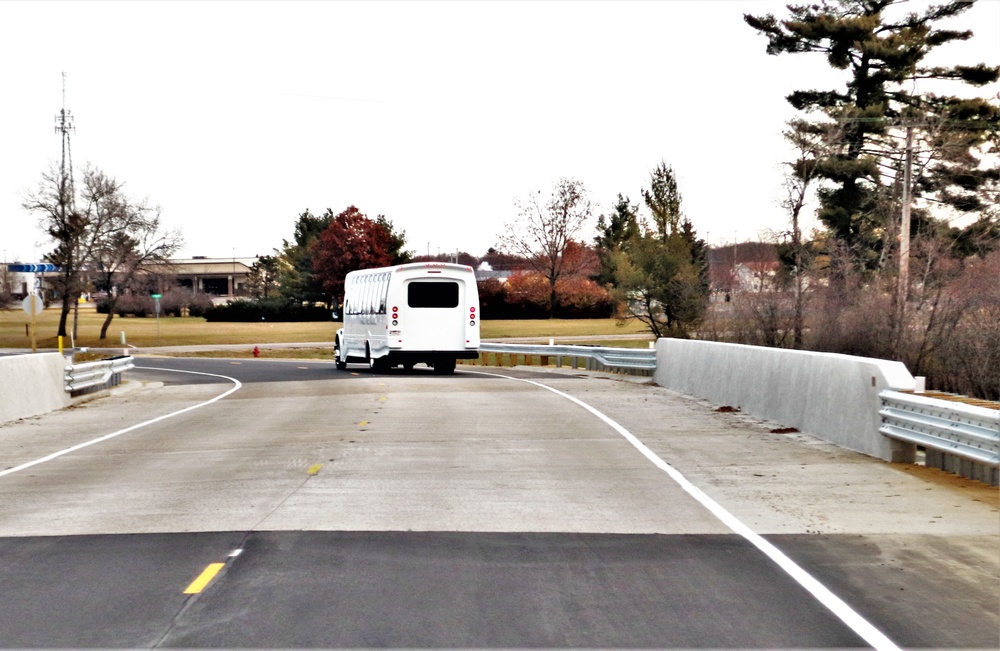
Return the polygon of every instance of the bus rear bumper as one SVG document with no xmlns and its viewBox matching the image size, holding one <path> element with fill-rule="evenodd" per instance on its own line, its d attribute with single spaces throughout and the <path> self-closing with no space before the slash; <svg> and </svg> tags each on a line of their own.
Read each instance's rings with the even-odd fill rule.
<svg viewBox="0 0 1000 651">
<path fill-rule="evenodd" d="M 390 349 L 388 353 L 389 360 L 391 364 L 397 364 L 427 362 L 432 362 L 438 359 L 477 359 L 479 356 L 479 350 L 436 351 L 400 351 Z"/>
</svg>

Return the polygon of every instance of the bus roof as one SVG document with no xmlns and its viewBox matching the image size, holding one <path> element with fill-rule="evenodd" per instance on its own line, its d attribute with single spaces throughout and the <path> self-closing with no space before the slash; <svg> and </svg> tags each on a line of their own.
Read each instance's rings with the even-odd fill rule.
<svg viewBox="0 0 1000 651">
<path fill-rule="evenodd" d="M 424 270 L 445 270 L 466 273 L 474 273 L 474 269 L 470 266 L 456 263 L 438 262 L 418 262 L 414 263 L 409 263 L 388 267 L 362 269 L 351 272 L 347 275 L 387 272 L 417 271 Z"/>
</svg>

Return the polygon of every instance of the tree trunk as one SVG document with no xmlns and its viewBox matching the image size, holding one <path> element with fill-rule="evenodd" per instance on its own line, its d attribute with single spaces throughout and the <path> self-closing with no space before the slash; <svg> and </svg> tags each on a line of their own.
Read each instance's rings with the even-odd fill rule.
<svg viewBox="0 0 1000 651">
<path fill-rule="evenodd" d="M 70 309 L 70 296 L 69 292 L 64 291 L 62 298 L 62 303 L 61 312 L 57 334 L 57 336 L 67 337 L 67 322 Z"/>
<path fill-rule="evenodd" d="M 100 341 L 106 339 L 106 334 L 113 320 L 116 298 L 111 298 L 109 295 L 108 309 L 109 307 L 108 313 L 102 325 L 99 337 Z"/>
</svg>

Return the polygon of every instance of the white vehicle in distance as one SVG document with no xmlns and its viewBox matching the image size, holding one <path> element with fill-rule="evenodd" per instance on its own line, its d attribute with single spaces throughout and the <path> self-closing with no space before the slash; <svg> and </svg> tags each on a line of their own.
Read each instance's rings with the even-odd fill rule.
<svg viewBox="0 0 1000 651">
<path fill-rule="evenodd" d="M 445 263 L 411 263 L 398 266 L 355 271 L 347 274 L 345 281 L 345 297 L 342 311 L 343 327 L 337 331 L 334 352 L 337 368 L 343 370 L 348 363 L 367 363 L 375 372 L 401 365 L 408 370 L 418 363 L 427 364 L 440 374 L 454 373 L 457 359 L 476 359 L 480 343 L 480 319 L 478 290 L 473 269 L 465 265 Z"/>
</svg>

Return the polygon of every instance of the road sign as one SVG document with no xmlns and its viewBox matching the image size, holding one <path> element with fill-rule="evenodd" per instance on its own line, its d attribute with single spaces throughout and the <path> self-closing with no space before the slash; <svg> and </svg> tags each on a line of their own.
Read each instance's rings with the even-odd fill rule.
<svg viewBox="0 0 1000 651">
<path fill-rule="evenodd" d="M 162 294 L 153 294 L 151 295 L 153 299 L 159 300 L 161 297 L 162 299 Z"/>
<path fill-rule="evenodd" d="M 53 264 L 41 263 L 36 263 L 34 264 L 9 264 L 7 269 L 11 272 L 30 273 L 36 273 L 55 272 L 59 271 L 59 267 Z"/>
<path fill-rule="evenodd" d="M 24 310 L 30 317 L 41 313 L 44 308 L 44 303 L 41 297 L 36 294 L 29 294 L 22 302 L 22 306 Z"/>
</svg>

